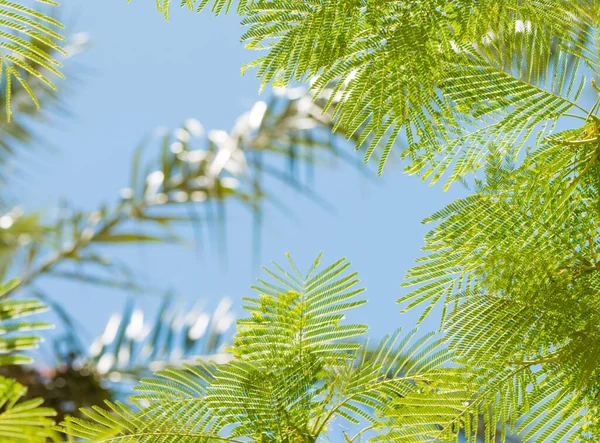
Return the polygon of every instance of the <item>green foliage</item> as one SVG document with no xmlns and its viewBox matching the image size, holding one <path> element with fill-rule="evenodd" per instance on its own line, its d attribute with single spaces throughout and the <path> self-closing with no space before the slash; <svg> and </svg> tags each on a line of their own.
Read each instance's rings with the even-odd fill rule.
<svg viewBox="0 0 600 443">
<path fill-rule="evenodd" d="M 409 302 L 408 309 L 428 302 L 427 312 L 436 302 L 444 305 L 442 324 L 447 333 L 449 345 L 456 351 L 458 360 L 466 362 L 473 371 L 484 371 L 474 397 L 488 396 L 477 407 L 492 410 L 490 404 L 496 405 L 490 419 L 492 423 L 499 421 L 514 426 L 517 419 L 525 417 L 519 428 L 527 439 L 547 438 L 553 441 L 594 441 L 598 435 L 599 342 L 597 324 L 597 260 L 598 192 L 596 146 L 581 146 L 575 151 L 556 147 L 552 141 L 549 147 L 542 147 L 528 158 L 520 169 L 493 161 L 487 169 L 487 180 L 479 186 L 476 194 L 451 205 L 430 218 L 440 224 L 427 237 L 427 248 L 432 253 L 409 273 L 410 283 L 422 285 L 400 301 Z M 576 169 L 574 174 L 564 168 L 553 168 L 557 161 Z M 498 374 L 505 374 L 507 378 L 497 385 Z M 462 419 L 456 414 L 449 422 Z M 510 411 L 510 415 L 501 415 L 502 410 Z M 506 394 L 497 404 L 497 396 Z"/>
<path fill-rule="evenodd" d="M 40 407 L 44 399 L 33 399 L 25 401 L 18 401 L 25 395 L 27 388 L 14 380 L 0 376 L 0 441 L 9 443 L 18 442 L 43 443 L 49 441 L 61 441 L 57 432 L 53 430 L 55 412 L 51 408 Z M 47 323 L 39 322 L 27 322 L 19 319 L 46 310 L 46 307 L 37 301 L 17 300 L 5 300 L 6 295 L 10 289 L 16 285 L 16 280 L 0 286 L 0 365 L 11 365 L 29 363 L 31 359 L 20 354 L 21 351 L 32 349 L 37 347 L 41 340 L 38 336 L 25 335 L 21 333 L 50 328 Z"/>
<path fill-rule="evenodd" d="M 425 221 L 436 225 L 426 237 L 426 254 L 408 274 L 406 285 L 413 290 L 399 300 L 407 310 L 424 306 L 420 322 L 439 305 L 445 346 L 430 336 L 401 338 L 398 333 L 384 339 L 374 357 L 352 340 L 366 332 L 366 325 L 343 325 L 344 311 L 358 306 L 355 274 L 344 275 L 347 264 L 340 260 L 324 270 L 301 274 L 291 261 L 291 272 L 275 266 L 272 282 L 259 281 L 257 298 L 247 300 L 250 317 L 240 321 L 229 363 L 205 363 L 157 372 L 158 378 L 142 381 L 135 409 L 118 403 L 88 411 L 89 420 L 66 420 L 62 429 L 75 437 L 103 442 L 234 441 L 312 442 L 333 432 L 340 421 L 362 428 L 349 442 L 362 436 L 377 441 L 475 441 L 482 433 L 485 442 L 506 441 L 508 432 L 518 432 L 526 441 L 591 442 L 600 440 L 600 311 L 599 307 L 600 235 L 600 92 L 593 77 L 600 75 L 600 4 L 594 0 L 445 0 L 400 2 L 383 0 L 237 1 L 237 10 L 247 28 L 242 38 L 249 48 L 267 52 L 249 65 L 264 82 L 286 87 L 295 82 L 311 81 L 309 100 L 290 105 L 296 122 L 305 118 L 304 110 L 316 103 L 309 120 L 315 125 L 324 114 L 327 128 L 340 131 L 365 150 L 365 161 L 378 154 L 380 174 L 395 146 L 404 145 L 400 154 L 409 164 L 406 171 L 435 183 L 445 177 L 446 187 L 459 180 L 473 186 L 473 194 L 446 207 Z M 55 272 L 59 261 L 97 261 L 98 255 L 80 255 L 89 245 L 138 241 L 161 241 L 172 238 L 123 230 L 123 219 L 167 225 L 176 219 L 174 214 L 150 215 L 149 208 L 196 198 L 220 203 L 233 197 L 257 210 L 256 196 L 264 196 L 258 179 L 268 168 L 253 154 L 254 175 L 239 188 L 225 185 L 241 178 L 224 165 L 240 153 L 268 151 L 296 159 L 298 144 L 313 146 L 315 140 L 305 133 L 296 141 L 297 125 L 290 131 L 284 120 L 262 118 L 255 128 L 249 115 L 229 133 L 213 133 L 206 151 L 189 150 L 185 140 L 164 139 L 158 167 L 134 172 L 131 186 L 115 208 L 73 217 L 68 224 L 74 242 L 23 278 L 25 286 L 38 274 Z M 231 10 L 233 0 L 182 0 L 179 5 L 195 12 L 207 8 L 217 14 Z M 168 18 L 170 0 L 156 1 L 157 8 Z M 6 66 L 8 92 L 15 70 Z M 5 240 L 10 256 L 16 243 Z M 283 132 L 269 131 L 283 121 Z M 595 103 L 589 107 L 583 98 L 592 96 Z M 482 177 L 468 176 L 482 170 Z"/>
<path fill-rule="evenodd" d="M 0 405 L 2 409 L 0 413 L 0 437 L 3 442 L 10 443 L 26 442 L 31 443 L 58 442 L 62 440 L 57 432 L 52 429 L 54 422 L 52 418 L 56 413 L 50 408 L 39 407 L 43 403 L 43 399 L 37 399 L 19 402 L 20 398 L 25 394 L 27 388 L 12 380 L 0 376 Z"/>
<path fill-rule="evenodd" d="M 57 90 L 50 78 L 54 76 L 62 77 L 61 64 L 56 57 L 56 53 L 67 55 L 60 45 L 64 39 L 60 33 L 63 27 L 61 23 L 50 15 L 35 9 L 21 2 L 1 1 L 0 6 L 0 75 L 5 91 L 4 98 L 7 122 L 11 120 L 11 106 L 13 102 L 13 92 L 18 88 L 25 90 L 38 109 L 40 104 L 35 84 L 38 80 L 52 90 Z M 37 0 L 38 3 L 51 6 L 58 6 L 56 2 L 49 0 Z"/>
<path fill-rule="evenodd" d="M 439 428 L 423 438 L 449 439 L 461 429 L 474 440 L 478 413 L 486 416 L 487 442 L 506 437 L 495 431 L 497 423 L 502 432 L 506 427 L 520 433 L 526 441 L 597 441 L 600 436 L 598 403 L 600 390 L 597 294 L 598 290 L 598 227 L 600 223 L 598 93 L 593 79 L 586 85 L 596 104 L 586 109 L 579 97 L 585 81 L 584 75 L 597 75 L 600 64 L 590 42 L 583 41 L 578 45 L 556 25 L 552 25 L 556 45 L 555 60 L 532 84 L 544 95 L 526 93 L 529 88 L 497 76 L 491 77 L 486 91 L 468 105 L 482 117 L 487 117 L 491 104 L 508 114 L 495 129 L 486 128 L 485 139 L 478 140 L 481 157 L 487 162 L 483 178 L 474 180 L 473 195 L 457 201 L 425 220 L 437 226 L 426 236 L 425 255 L 407 275 L 412 291 L 400 300 L 406 310 L 425 305 L 423 319 L 436 304 L 442 306 L 441 326 L 458 363 L 464 364 L 466 373 L 477 381 L 469 390 L 442 383 L 434 396 L 440 401 L 460 395 L 448 410 L 427 422 Z M 597 4 L 589 1 L 576 15 L 587 36 L 596 40 Z M 431 401 L 429 395 L 416 395 L 400 406 L 398 420 L 416 409 L 423 410 Z M 562 120 L 562 125 L 573 129 L 556 130 L 556 122 L 567 109 L 575 113 Z M 528 151 L 519 156 L 519 148 L 528 144 Z M 540 55 L 530 48 L 531 58 L 540 59 Z"/>
<path fill-rule="evenodd" d="M 596 55 L 591 47 L 596 10 L 593 2 L 541 1 L 473 1 L 469 0 L 414 2 L 339 0 L 299 2 L 297 1 L 238 1 L 238 11 L 248 29 L 242 37 L 248 48 L 268 52 L 247 67 L 257 67 L 257 75 L 264 81 L 286 86 L 295 81 L 312 81 L 312 91 L 318 92 L 337 80 L 336 92 L 342 104 L 336 108 L 336 122 L 350 134 L 357 134 L 357 147 L 366 146 L 365 161 L 377 150 L 381 150 L 379 169 L 380 174 L 393 147 L 402 139 L 407 143 L 401 155 L 413 163 L 406 170 L 437 180 L 448 170 L 448 185 L 484 163 L 488 144 L 494 143 L 500 152 L 506 152 L 519 138 L 524 142 L 542 120 L 535 117 L 544 112 L 545 120 L 555 120 L 577 106 L 575 102 L 581 90 L 576 68 L 580 61 L 593 67 Z M 183 1 L 181 5 L 198 11 L 210 5 L 215 14 L 229 10 L 233 1 Z M 169 1 L 158 7 L 166 13 Z"/>
<path fill-rule="evenodd" d="M 528 441 L 598 441 L 600 437 L 600 382 L 598 296 L 600 201 L 600 98 L 594 77 L 600 75 L 598 1 L 590 0 L 576 2 L 539 0 L 398 2 L 381 0 L 266 1 L 239 2 L 248 48 L 267 52 L 251 64 L 265 83 L 280 85 L 309 80 L 316 97 L 335 80 L 336 123 L 357 137 L 357 146 L 366 146 L 365 159 L 380 150 L 380 174 L 394 146 L 404 145 L 401 155 L 410 163 L 406 170 L 435 182 L 446 176 L 446 187 L 459 180 L 473 185 L 473 195 L 455 202 L 426 220 L 436 225 L 426 238 L 426 254 L 408 274 L 407 285 L 414 289 L 399 301 L 408 309 L 424 306 L 421 321 L 439 304 L 446 341 L 454 356 L 455 371 L 441 371 L 434 386 L 396 398 L 385 412 L 393 422 L 379 439 L 398 441 L 455 441 L 462 433 L 473 442 L 483 427 L 486 441 L 506 440 L 506 430 L 517 431 Z M 210 2 L 217 13 L 229 8 L 230 2 Z M 471 179 L 468 174 L 484 169 L 483 177 Z M 193 6 L 204 8 L 209 2 L 199 2 Z M 592 96 L 593 106 L 584 102 Z"/>
<path fill-rule="evenodd" d="M 23 335 L 22 332 L 29 332 L 47 329 L 51 327 L 48 323 L 23 321 L 21 319 L 47 310 L 47 307 L 38 301 L 34 300 L 6 300 L 6 296 L 19 282 L 14 280 L 6 284 L 0 286 L 0 365 L 22 364 L 31 362 L 30 358 L 20 354 L 21 351 L 34 349 L 38 347 L 41 341 L 40 337 L 29 335 Z"/>
<path fill-rule="evenodd" d="M 65 112 L 68 108 L 66 99 L 71 89 L 71 82 L 75 81 L 77 73 L 70 61 L 62 71 L 70 79 L 60 83 L 60 92 L 54 85 L 49 85 L 37 76 L 29 72 L 19 74 L 24 82 L 29 86 L 29 90 L 13 85 L 10 98 L 10 108 L 0 106 L 0 173 L 0 183 L 6 187 L 14 187 L 15 182 L 14 178 L 24 171 L 28 171 L 32 166 L 21 161 L 20 154 L 24 151 L 42 147 L 47 148 L 48 141 L 44 139 L 34 128 L 33 123 L 47 123 L 56 121 L 56 114 Z M 50 54 L 59 61 L 70 57 L 83 49 L 87 41 L 86 34 L 76 34 L 64 44 L 63 51 L 51 49 Z M 8 192 L 3 194 L 0 200 L 0 205 L 6 205 L 10 199 Z M 0 89 L 0 103 L 7 104 L 6 91 Z M 28 37 L 32 45 L 41 45 L 32 37 Z M 36 99 L 35 103 L 29 96 L 30 91 Z"/>
<path fill-rule="evenodd" d="M 365 428 L 348 440 L 353 441 L 377 427 L 390 424 L 382 413 L 390 402 L 431 384 L 440 365 L 451 357 L 431 333 L 417 338 L 414 331 L 404 337 L 398 332 L 384 338 L 368 359 L 366 348 L 351 340 L 367 331 L 365 324 L 342 324 L 346 311 L 363 305 L 366 301 L 355 298 L 363 291 L 355 288 L 358 282 L 356 273 L 346 273 L 349 264 L 343 258 L 318 271 L 320 256 L 307 273 L 300 273 L 291 260 L 289 271 L 273 264 L 273 270 L 264 270 L 273 280 L 259 280 L 255 289 L 259 296 L 246 300 L 250 317 L 238 321 L 238 332 L 231 348 L 232 358 L 227 364 L 206 362 L 158 371 L 158 378 L 144 379 L 133 400 L 140 407 L 137 411 L 119 403 L 109 405 L 110 411 L 95 408 L 85 411 L 90 420 L 71 419 L 65 422 L 62 429 L 71 435 L 95 442 L 167 442 L 236 441 L 313 442 L 322 436 L 339 431 L 347 424 L 362 424 Z"/>
<path fill-rule="evenodd" d="M 437 180 L 453 162 L 449 183 L 475 168 L 485 155 L 480 147 L 491 140 L 504 152 L 519 136 L 531 131 L 538 122 L 529 115 L 542 110 L 555 119 L 573 107 L 570 97 L 578 91 L 564 71 L 573 52 L 570 29 L 565 29 L 565 18 L 572 14 L 575 7 L 566 2 L 495 2 L 447 1 L 413 2 L 318 1 L 314 2 L 274 2 L 256 2 L 247 8 L 243 22 L 250 27 L 243 37 L 251 48 L 270 51 L 254 63 L 263 81 L 287 84 L 293 80 L 314 79 L 313 88 L 318 91 L 336 77 L 342 104 L 337 110 L 337 121 L 351 133 L 359 133 L 358 145 L 367 145 L 365 160 L 378 148 L 382 150 L 379 171 L 381 172 L 391 150 L 402 136 L 407 145 L 402 155 L 412 161 L 409 172 L 420 172 Z M 540 66 L 554 65 L 547 84 L 538 84 Z M 553 45 L 550 33 L 557 33 L 559 41 Z M 575 35 L 585 32 L 575 28 Z"/>
</svg>

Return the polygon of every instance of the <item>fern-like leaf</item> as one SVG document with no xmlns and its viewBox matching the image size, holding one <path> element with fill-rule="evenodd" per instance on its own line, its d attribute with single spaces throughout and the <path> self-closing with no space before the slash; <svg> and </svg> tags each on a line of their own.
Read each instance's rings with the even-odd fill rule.
<svg viewBox="0 0 600 443">
<path fill-rule="evenodd" d="M 274 264 L 274 270 L 264 270 L 272 277 L 271 281 L 259 280 L 258 298 L 247 300 L 251 316 L 238 322 L 238 332 L 231 350 L 234 359 L 224 364 L 201 362 L 195 366 L 187 365 L 158 372 L 157 378 L 145 379 L 137 389 L 140 393 L 132 398 L 138 406 L 136 411 L 120 404 L 109 404 L 109 410 L 95 408 L 87 412 L 89 420 L 70 419 L 61 428 L 70 435 L 97 442 L 142 442 L 146 443 L 232 441 L 314 441 L 339 426 L 338 422 L 356 424 L 366 422 L 370 425 L 355 436 L 368 435 L 369 430 L 389 427 L 389 419 L 382 415 L 390 402 L 414 392 L 418 383 L 431 384 L 436 370 L 450 359 L 450 354 L 432 334 L 420 336 L 414 331 L 404 336 L 399 331 L 384 338 L 368 359 L 366 349 L 350 340 L 366 331 L 365 325 L 343 325 L 344 312 L 365 302 L 353 299 L 363 290 L 353 288 L 358 281 L 355 273 L 345 273 L 349 265 L 343 258 L 318 272 L 319 257 L 307 273 L 301 273 L 292 261 L 288 271 Z"/>
<path fill-rule="evenodd" d="M 55 86 L 51 79 L 52 76 L 62 77 L 61 64 L 54 55 L 58 53 L 66 55 L 60 44 L 64 39 L 60 32 L 63 27 L 61 23 L 48 14 L 18 2 L 2 0 L 0 4 L 0 77 L 4 84 L 5 94 L 4 94 L 7 118 L 10 122 L 13 91 L 16 87 L 25 90 L 38 109 L 40 104 L 32 86 L 27 78 L 34 77 L 50 88 L 56 90 Z M 51 6 L 57 6 L 56 2 L 49 0 L 37 0 L 38 3 Z"/>
</svg>

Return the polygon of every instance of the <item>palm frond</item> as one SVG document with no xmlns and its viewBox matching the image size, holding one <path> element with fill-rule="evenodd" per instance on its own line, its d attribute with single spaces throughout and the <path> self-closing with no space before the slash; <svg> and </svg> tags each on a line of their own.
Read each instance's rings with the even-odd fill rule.
<svg viewBox="0 0 600 443">
<path fill-rule="evenodd" d="M 188 223 L 195 227 L 196 242 L 200 248 L 205 239 L 218 240 L 218 252 L 224 257 L 226 249 L 226 209 L 228 204 L 238 203 L 253 215 L 257 236 L 260 232 L 260 215 L 268 203 L 276 203 L 266 186 L 282 184 L 318 204 L 329 207 L 316 193 L 311 179 L 317 166 L 328 166 L 334 158 L 356 166 L 352 158 L 343 154 L 339 146 L 344 140 L 330 136 L 333 123 L 331 111 L 323 112 L 324 99 L 311 100 L 312 96 L 305 91 L 278 89 L 269 104 L 260 101 L 238 118 L 230 131 L 213 130 L 205 134 L 203 126 L 196 120 L 188 118 L 180 128 L 160 133 L 150 140 L 144 140 L 134 154 L 130 185 L 122 189 L 117 203 L 91 212 L 79 211 L 66 205 L 45 227 L 35 225 L 37 235 L 30 235 L 26 243 L 18 230 L 28 220 L 37 220 L 35 216 L 7 213 L 5 221 L 11 220 L 11 228 L 2 232 L 6 245 L 0 270 L 21 276 L 18 288 L 29 285 L 41 274 L 140 292 L 148 289 L 140 285 L 127 267 L 104 254 L 100 248 L 116 244 L 179 242 L 183 240 L 174 234 L 173 225 Z M 68 262 L 83 265 L 77 273 L 66 267 Z M 154 153 L 143 156 L 152 148 Z M 361 165 L 362 173 L 369 174 Z"/>
</svg>

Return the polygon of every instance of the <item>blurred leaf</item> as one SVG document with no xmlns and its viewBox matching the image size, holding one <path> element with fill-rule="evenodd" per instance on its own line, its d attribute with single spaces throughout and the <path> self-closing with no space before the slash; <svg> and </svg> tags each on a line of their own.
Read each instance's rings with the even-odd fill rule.
<svg viewBox="0 0 600 443">
<path fill-rule="evenodd" d="M 106 242 L 115 243 L 138 242 L 154 242 L 163 243 L 166 241 L 174 241 L 174 238 L 169 238 L 154 236 L 133 233 L 129 234 L 114 234 L 104 233 L 95 237 L 94 241 L 101 243 L 108 243 Z"/>
<path fill-rule="evenodd" d="M 0 440 L 4 443 L 28 442 L 33 443 L 44 443 L 48 441 L 58 442 L 62 440 L 57 432 L 53 430 L 55 411 L 50 408 L 39 407 L 43 404 L 43 399 L 33 399 L 25 401 L 19 401 L 26 392 L 26 388 L 15 381 L 4 377 L 0 377 L 0 404 L 3 408 L 0 413 Z"/>
<path fill-rule="evenodd" d="M 149 322 L 145 321 L 146 315 L 129 300 L 122 313 L 112 315 L 105 326 L 103 334 L 94 340 L 90 353 L 90 363 L 100 374 L 115 373 L 121 374 L 127 380 L 142 377 L 158 367 L 178 365 L 199 357 L 210 357 L 214 358 L 222 353 L 221 347 L 224 336 L 234 323 L 234 318 L 230 310 L 231 302 L 226 299 L 221 300 L 212 315 L 196 308 L 186 309 L 172 309 L 172 296 L 166 296 L 157 312 L 156 318 Z"/>
<path fill-rule="evenodd" d="M 47 329 L 53 326 L 44 322 L 23 322 L 16 319 L 47 311 L 47 307 L 38 301 L 34 300 L 0 300 L 0 357 L 2 364 L 20 364 L 32 362 L 30 358 L 24 357 L 19 353 L 22 351 L 36 349 L 42 341 L 40 337 L 29 335 L 23 335 L 19 333 Z M 10 286 L 4 285 L 4 290 L 14 287 L 16 283 L 12 282 Z"/>
<path fill-rule="evenodd" d="M 147 290 L 134 283 L 131 273 L 122 265 L 115 265 L 109 254 L 97 254 L 96 247 L 106 248 L 119 244 L 181 242 L 172 230 L 175 224 L 186 222 L 193 223 L 195 240 L 198 245 L 207 240 L 224 260 L 227 249 L 228 208 L 231 204 L 239 204 L 248 209 L 255 226 L 253 233 L 256 254 L 262 223 L 262 212 L 270 208 L 266 203 L 281 211 L 289 212 L 279 197 L 269 188 L 282 189 L 281 184 L 328 210 L 332 208 L 311 185 L 315 166 L 331 166 L 333 158 L 355 165 L 348 155 L 339 156 L 338 143 L 346 143 L 341 137 L 332 136 L 333 118 L 332 109 L 325 110 L 326 100 L 303 91 L 278 89 L 268 104 L 260 101 L 238 118 L 230 131 L 212 130 L 205 134 L 200 122 L 188 118 L 180 128 L 170 131 L 162 131 L 153 139 L 146 139 L 135 150 L 129 188 L 123 188 L 115 204 L 102 206 L 91 212 L 78 211 L 64 202 L 55 220 L 41 224 L 39 216 L 8 213 L 4 220 L 8 228 L 0 231 L 0 270 L 8 275 L 20 275 L 21 282 L 11 293 L 29 285 L 42 275 L 47 274 L 104 286 Z M 199 228 L 201 223 L 207 227 L 204 239 Z M 65 268 L 68 264 L 77 265 L 77 272 Z M 105 275 L 98 274 L 90 267 L 100 267 Z M 203 216 L 196 215 L 198 207 L 203 211 Z M 155 154 L 143 156 L 143 152 Z"/>
</svg>

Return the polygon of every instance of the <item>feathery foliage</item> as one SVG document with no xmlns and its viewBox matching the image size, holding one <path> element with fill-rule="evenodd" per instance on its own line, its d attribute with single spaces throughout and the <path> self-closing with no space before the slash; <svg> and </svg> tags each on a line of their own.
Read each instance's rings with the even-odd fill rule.
<svg viewBox="0 0 600 443">
<path fill-rule="evenodd" d="M 26 91 L 33 103 L 39 108 L 40 104 L 35 88 L 32 84 L 32 80 L 40 81 L 52 90 L 57 90 L 51 79 L 53 76 L 62 77 L 60 61 L 56 58 L 56 54 L 67 55 L 60 45 L 64 39 L 61 33 L 63 25 L 48 13 L 39 10 L 22 2 L 2 1 L 0 5 L 0 78 L 5 92 L 3 97 L 5 104 L 7 121 L 11 120 L 11 108 L 13 93 L 16 88 L 21 88 Z M 39 4 L 49 6 L 58 6 L 56 2 L 49 0 L 35 0 Z"/>
<path fill-rule="evenodd" d="M 374 360 L 367 360 L 365 349 L 350 340 L 365 333 L 367 326 L 340 324 L 345 310 L 358 306 L 355 274 L 344 275 L 345 261 L 339 261 L 320 272 L 300 273 L 291 261 L 291 271 L 268 271 L 275 282 L 259 281 L 258 298 L 247 300 L 250 317 L 240 321 L 229 363 L 206 363 L 158 372 L 158 378 L 143 381 L 133 409 L 120 403 L 87 411 L 90 420 L 66 420 L 62 430 L 89 441 L 149 442 L 186 441 L 243 441 L 312 442 L 335 430 L 339 420 L 363 427 L 349 442 L 364 436 L 376 441 L 475 441 L 482 431 L 486 442 L 505 441 L 509 432 L 517 432 L 527 441 L 583 442 L 600 440 L 600 340 L 598 296 L 600 201 L 600 91 L 593 78 L 600 75 L 600 4 L 595 0 L 444 0 L 423 1 L 353 0 L 268 1 L 184 0 L 179 3 L 193 12 L 208 8 L 218 15 L 235 7 L 247 29 L 242 38 L 249 48 L 266 52 L 251 64 L 265 84 L 284 86 L 309 80 L 312 99 L 331 125 L 365 149 L 365 161 L 377 154 L 380 174 L 395 146 L 403 145 L 401 155 L 409 164 L 405 170 L 426 180 L 470 183 L 474 194 L 449 205 L 425 221 L 437 224 L 426 237 L 426 254 L 408 274 L 406 285 L 414 289 L 400 300 L 407 310 L 424 306 L 421 321 L 440 305 L 445 347 L 429 335 L 412 341 L 395 334 L 383 340 Z M 183 164 L 193 156 L 179 140 L 174 152 L 166 141 L 160 168 L 141 184 L 137 179 L 117 211 L 193 197 L 206 198 L 216 189 L 246 201 L 258 190 L 254 185 L 236 193 L 218 180 L 234 178 L 218 160 L 235 156 L 234 143 L 246 140 L 235 132 L 215 134 L 212 141 L 218 149 L 202 153 L 194 187 L 185 181 Z M 154 239 L 118 232 L 76 230 L 102 242 Z M 158 0 L 157 7 L 168 18 L 170 0 Z M 267 144 L 255 143 L 281 152 L 279 144 Z M 482 177 L 468 175 L 483 170 Z"/>
<path fill-rule="evenodd" d="M 408 286 L 417 287 L 400 301 L 409 309 L 425 305 L 421 320 L 438 304 L 442 309 L 441 326 L 458 365 L 456 373 L 441 374 L 434 389 L 413 392 L 393 402 L 388 411 L 395 425 L 385 438 L 403 441 L 454 441 L 462 434 L 474 441 L 483 414 L 487 441 L 504 440 L 506 429 L 518 431 L 529 441 L 597 441 L 600 437 L 599 399 L 600 383 L 598 293 L 600 202 L 599 175 L 600 141 L 599 92 L 594 80 L 600 73 L 599 44 L 600 6 L 595 0 L 573 2 L 536 0 L 395 2 L 391 1 L 333 0 L 300 2 L 259 0 L 237 4 L 247 30 L 242 38 L 250 48 L 267 52 L 250 65 L 264 81 L 282 85 L 309 80 L 315 93 L 335 80 L 336 122 L 357 137 L 357 146 L 366 146 L 366 159 L 380 149 L 380 173 L 394 145 L 404 145 L 401 155 L 411 163 L 406 170 L 435 182 L 446 176 L 446 186 L 465 178 L 474 182 L 474 195 L 453 203 L 425 221 L 437 224 L 425 239 L 428 253 L 408 275 Z M 209 5 L 218 13 L 229 8 L 231 2 L 198 2 L 198 9 Z M 485 176 L 472 180 L 466 176 L 484 167 Z"/>
<path fill-rule="evenodd" d="M 57 442 L 61 441 L 59 434 L 53 430 L 54 422 L 52 418 L 56 413 L 50 408 L 39 407 L 43 402 L 42 398 L 18 402 L 24 394 L 27 388 L 12 380 L 0 376 L 0 403 L 2 410 L 0 414 L 0 438 L 7 443 L 17 443 L 21 442 L 34 443 L 44 443 L 50 441 Z"/>
<path fill-rule="evenodd" d="M 238 330 L 231 348 L 232 360 L 223 364 L 206 362 L 158 371 L 158 378 L 144 379 L 133 399 L 140 409 L 132 409 L 120 403 L 108 405 L 111 410 L 96 408 L 86 411 L 89 420 L 72 419 L 63 423 L 63 430 L 71 435 L 95 442 L 165 442 L 236 441 L 313 442 L 322 436 L 340 432 L 342 423 L 363 424 L 365 428 L 352 437 L 345 436 L 351 441 L 369 433 L 374 427 L 387 424 L 387 418 L 379 414 L 389 402 L 415 391 L 420 384 L 429 384 L 438 367 L 451 357 L 431 333 L 417 338 L 415 331 L 403 336 L 399 331 L 384 338 L 371 358 L 366 358 L 366 348 L 351 340 L 367 331 L 367 325 L 343 323 L 346 311 L 363 305 L 365 301 L 356 298 L 363 290 L 355 288 L 358 282 L 356 273 L 346 273 L 349 263 L 341 259 L 319 271 L 320 256 L 307 273 L 301 273 L 290 259 L 289 271 L 274 264 L 272 270 L 265 269 L 271 280 L 258 280 L 257 297 L 246 299 L 249 317 L 238 321 Z"/>
<path fill-rule="evenodd" d="M 29 172 L 31 165 L 23 161 L 22 154 L 26 152 L 30 152 L 35 148 L 47 148 L 48 143 L 35 128 L 35 124 L 40 123 L 44 124 L 55 123 L 60 119 L 54 114 L 68 114 L 69 107 L 67 99 L 73 88 L 79 68 L 74 66 L 70 58 L 83 50 L 87 42 L 87 35 L 83 33 L 77 33 L 67 40 L 63 46 L 63 53 L 56 50 L 51 50 L 51 55 L 61 62 L 65 60 L 65 66 L 62 71 L 70 80 L 60 82 L 60 90 L 48 84 L 32 73 L 26 72 L 20 74 L 22 79 L 28 84 L 29 90 L 13 86 L 10 98 L 10 121 L 7 121 L 7 110 L 4 104 L 0 106 L 0 159 L 0 184 L 11 189 L 11 195 L 15 190 L 15 182 L 22 181 L 22 172 Z M 10 201 L 10 197 L 4 193 L 0 199 L 0 205 L 5 205 Z M 0 90 L 0 103 L 6 104 L 7 100 L 5 92 Z M 30 37 L 31 44 L 41 46 L 34 38 Z M 37 102 L 32 101 L 29 95 L 30 91 L 36 98 Z"/>
<path fill-rule="evenodd" d="M 521 418 L 520 428 L 526 439 L 556 441 L 593 441 L 598 435 L 597 402 L 600 383 L 598 353 L 597 270 L 598 185 L 595 171 L 599 166 L 582 145 L 577 151 L 553 147 L 534 153 L 521 168 L 493 161 L 487 169 L 487 179 L 474 195 L 451 205 L 430 218 L 440 224 L 427 236 L 427 247 L 431 252 L 409 273 L 410 283 L 421 285 L 401 301 L 408 302 L 408 309 L 427 302 L 426 312 L 438 302 L 445 306 L 442 321 L 450 347 L 456 351 L 459 361 L 467 362 L 472 371 L 485 371 L 473 396 L 479 398 L 485 390 L 488 399 L 479 405 L 485 409 L 495 404 L 491 422 L 501 421 L 512 426 Z M 579 168 L 574 174 L 550 164 L 559 160 L 570 167 Z M 502 385 L 495 382 L 499 374 L 506 374 Z M 497 394 L 506 396 L 496 404 Z M 599 149 L 592 145 L 590 153 Z M 548 178 L 549 170 L 556 178 Z"/>
<path fill-rule="evenodd" d="M 51 409 L 40 407 L 44 399 L 35 399 L 24 401 L 19 401 L 26 391 L 26 387 L 9 378 L 0 377 L 0 441 L 10 443 L 24 442 L 35 443 L 44 443 L 50 441 L 61 441 L 60 436 L 53 429 L 54 422 L 52 418 L 56 413 Z M 21 351 L 36 348 L 41 340 L 38 336 L 23 335 L 23 333 L 49 328 L 48 323 L 23 321 L 19 319 L 47 310 L 45 306 L 34 300 L 5 300 L 6 293 L 17 283 L 13 281 L 6 284 L 0 285 L 0 365 L 19 364 L 29 363 L 31 359 L 20 354 Z"/>
<path fill-rule="evenodd" d="M 38 301 L 34 300 L 6 300 L 6 296 L 12 288 L 16 286 L 18 282 L 14 280 L 6 284 L 0 285 L 0 365 L 19 364 L 31 363 L 31 358 L 20 354 L 21 351 L 33 349 L 37 348 L 42 340 L 38 336 L 30 335 L 23 335 L 24 332 L 29 332 L 46 329 L 52 327 L 48 323 L 42 322 L 31 322 L 16 320 L 23 317 L 27 317 L 47 310 L 47 307 Z"/>
<path fill-rule="evenodd" d="M 545 87 L 547 99 L 539 94 L 532 102 L 523 101 L 527 110 L 510 117 L 515 124 L 497 126 L 499 133 L 487 129 L 480 145 L 486 163 L 484 176 L 474 181 L 473 195 L 455 202 L 427 219 L 437 225 L 426 237 L 426 256 L 409 272 L 407 285 L 417 287 L 400 300 L 407 310 L 424 305 L 423 319 L 435 305 L 442 305 L 441 327 L 446 331 L 447 342 L 468 375 L 476 380 L 472 389 L 463 390 L 452 409 L 432 419 L 445 432 L 430 434 L 425 438 L 449 438 L 461 429 L 473 439 L 477 429 L 476 414 L 485 414 L 487 423 L 518 431 L 526 441 L 596 441 L 600 436 L 598 405 L 600 387 L 597 294 L 599 203 L 598 92 L 593 77 L 598 75 L 599 55 L 592 49 L 597 39 L 598 7 L 596 2 L 581 2 L 573 18 L 592 41 L 582 38 L 577 45 L 572 34 L 561 36 L 561 26 L 552 24 L 556 59 L 536 81 L 536 88 Z M 502 103 L 502 97 L 516 97 L 523 89 L 498 77 L 489 83 L 489 90 L 497 94 L 494 101 L 510 114 L 521 105 L 512 100 Z M 423 409 L 431 400 L 426 396 L 416 396 L 399 409 L 399 418 L 415 408 Z M 482 118 L 488 115 L 487 94 L 472 103 Z M 449 383 L 434 394 L 441 399 L 454 395 L 456 387 Z M 590 105 L 579 99 L 584 83 L 593 99 Z M 495 433 L 496 426 L 488 426 L 487 442 L 505 438 Z M 560 130 L 556 122 L 567 108 L 574 114 L 562 119 Z M 519 149 L 528 144 L 528 151 L 519 156 Z M 528 33 L 536 34 L 533 21 Z M 531 50 L 531 57 L 540 57 Z"/>
<path fill-rule="evenodd" d="M 477 1 L 468 0 L 409 2 L 350 0 L 303 1 L 238 1 L 237 10 L 248 29 L 242 37 L 248 48 L 268 52 L 245 68 L 254 66 L 263 82 L 286 86 L 295 81 L 310 81 L 316 93 L 336 81 L 336 96 L 342 104 L 335 109 L 336 121 L 349 134 L 357 135 L 357 147 L 365 146 L 365 161 L 380 148 L 379 169 L 381 173 L 393 147 L 405 143 L 402 155 L 413 163 L 406 170 L 437 180 L 448 170 L 448 184 L 483 164 L 490 144 L 506 153 L 518 138 L 524 142 L 542 120 L 553 121 L 572 110 L 581 110 L 576 103 L 582 84 L 577 74 L 578 65 L 595 66 L 594 35 L 595 5 L 593 1 L 574 2 L 537 0 Z M 234 2 L 230 0 L 181 1 L 182 6 L 199 11 L 208 7 L 217 14 L 228 11 Z M 169 2 L 158 2 L 159 9 L 167 15 Z"/>
</svg>

